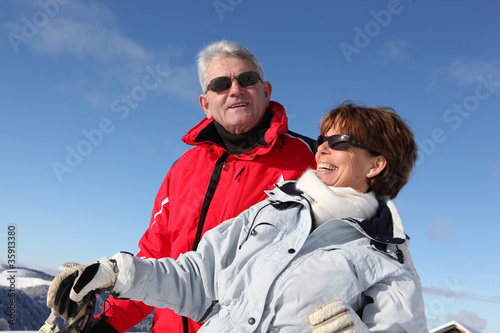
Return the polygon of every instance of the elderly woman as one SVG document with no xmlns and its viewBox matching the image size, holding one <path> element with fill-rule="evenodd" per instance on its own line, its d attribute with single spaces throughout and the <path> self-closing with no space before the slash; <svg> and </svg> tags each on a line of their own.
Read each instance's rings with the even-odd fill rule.
<svg viewBox="0 0 500 333">
<path fill-rule="evenodd" d="M 205 323 L 199 332 L 318 332 L 335 332 L 351 326 L 350 332 L 427 332 L 421 287 L 407 248 L 407 239 L 398 213 L 392 201 L 407 181 L 417 157 L 417 149 L 410 127 L 391 109 L 344 104 L 329 112 L 321 121 L 316 158 L 318 169 L 307 171 L 297 182 L 285 182 L 268 192 L 269 198 L 253 206 L 236 217 L 206 233 L 196 252 L 188 252 L 176 258 L 142 259 L 123 253 L 65 271 L 53 281 L 48 293 L 48 305 L 55 315 L 68 316 L 68 307 L 95 290 L 109 290 L 118 297 L 142 301 L 153 306 L 170 308 L 180 314 Z"/>
</svg>

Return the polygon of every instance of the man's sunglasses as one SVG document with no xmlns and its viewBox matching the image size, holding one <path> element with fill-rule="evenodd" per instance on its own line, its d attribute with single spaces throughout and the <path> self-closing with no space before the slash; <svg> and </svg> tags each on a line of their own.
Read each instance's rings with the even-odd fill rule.
<svg viewBox="0 0 500 333">
<path fill-rule="evenodd" d="M 211 90 L 214 92 L 222 92 L 230 88 L 232 84 L 232 79 L 236 79 L 238 83 L 241 87 L 247 87 L 252 86 L 256 84 L 261 80 L 260 76 L 257 72 L 253 71 L 249 71 L 240 74 L 236 77 L 232 78 L 223 76 L 212 79 L 208 85 L 206 91 Z"/>
<path fill-rule="evenodd" d="M 367 149 L 362 145 L 357 140 L 350 136 L 345 134 L 337 134 L 339 135 L 328 136 L 320 135 L 317 140 L 317 145 L 318 147 L 326 141 L 327 141 L 330 149 L 343 151 L 347 150 L 348 147 L 353 146 L 358 148 Z"/>
</svg>

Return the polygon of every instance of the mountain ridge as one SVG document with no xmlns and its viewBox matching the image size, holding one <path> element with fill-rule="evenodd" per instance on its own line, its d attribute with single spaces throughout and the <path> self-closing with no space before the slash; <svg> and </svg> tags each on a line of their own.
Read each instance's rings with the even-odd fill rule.
<svg viewBox="0 0 500 333">
<path fill-rule="evenodd" d="M 14 268 L 10 267 L 6 262 L 0 262 L 0 307 L 7 310 L 0 312 L 0 331 L 38 331 L 50 314 L 50 310 L 46 305 L 47 292 L 51 282 L 61 271 L 50 267 L 45 267 L 30 265 L 19 265 Z M 153 312 L 131 330 L 135 332 L 148 332 L 152 325 Z M 103 305 L 106 301 L 109 295 L 99 295 L 96 305 L 96 313 L 100 313 Z"/>
</svg>

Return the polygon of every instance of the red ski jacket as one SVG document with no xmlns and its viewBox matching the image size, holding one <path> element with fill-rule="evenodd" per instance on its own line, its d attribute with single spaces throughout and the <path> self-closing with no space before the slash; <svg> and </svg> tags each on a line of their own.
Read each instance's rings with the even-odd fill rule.
<svg viewBox="0 0 500 333">
<path fill-rule="evenodd" d="M 140 251 L 137 256 L 156 258 L 167 257 L 177 258 L 179 254 L 195 249 L 203 233 L 224 221 L 234 217 L 251 206 L 267 197 L 264 191 L 272 189 L 279 181 L 297 179 L 305 170 L 316 166 L 314 157 L 315 145 L 314 141 L 289 131 L 284 106 L 271 101 L 266 112 L 272 114 L 270 126 L 257 146 L 245 153 L 231 155 L 220 145 L 214 135 L 215 128 L 211 120 L 206 118 L 186 134 L 182 139 L 187 144 L 195 146 L 180 157 L 170 169 L 157 194 L 149 226 L 139 242 Z M 140 302 L 110 299 L 110 309 L 107 304 L 105 308 L 106 321 L 120 333 L 129 330 L 149 314 L 153 308 Z M 203 325 L 181 317 L 170 310 L 155 308 L 153 332 L 194 333 Z"/>
</svg>

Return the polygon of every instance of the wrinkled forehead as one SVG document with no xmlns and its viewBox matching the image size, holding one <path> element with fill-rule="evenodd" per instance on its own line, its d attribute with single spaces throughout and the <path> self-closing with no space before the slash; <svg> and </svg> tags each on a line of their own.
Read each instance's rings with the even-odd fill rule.
<svg viewBox="0 0 500 333">
<path fill-rule="evenodd" d="M 218 77 L 224 76 L 229 77 L 235 77 L 244 72 L 252 71 L 256 71 L 254 64 L 250 60 L 246 60 L 234 57 L 225 57 L 223 58 L 217 58 L 211 61 L 207 69 L 207 79 L 208 83 L 211 79 Z"/>
</svg>

